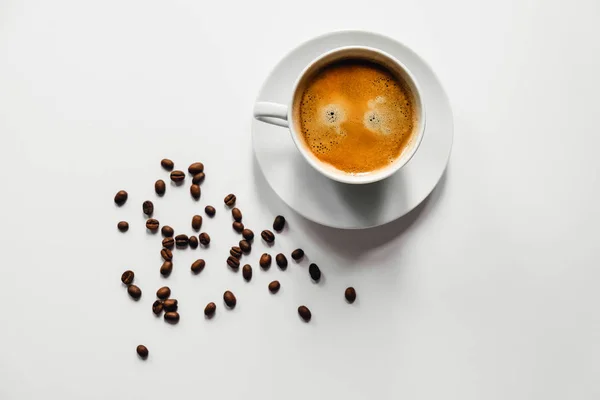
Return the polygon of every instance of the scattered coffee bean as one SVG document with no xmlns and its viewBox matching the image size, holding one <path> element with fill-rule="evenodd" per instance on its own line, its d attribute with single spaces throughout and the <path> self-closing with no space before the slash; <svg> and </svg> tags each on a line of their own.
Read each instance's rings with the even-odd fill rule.
<svg viewBox="0 0 600 400">
<path fill-rule="evenodd" d="M 132 285 L 129 285 L 127 289 L 128 293 L 132 298 L 137 300 L 138 299 L 141 297 L 142 293 L 141 289 L 135 285 L 131 284 Z"/>
<path fill-rule="evenodd" d="M 164 237 L 172 237 L 174 236 L 174 232 L 173 228 L 167 225 L 166 225 L 162 227 L 161 232 Z"/>
<path fill-rule="evenodd" d="M 199 162 L 195 162 L 188 167 L 188 172 L 193 175 L 200 173 L 204 171 L 204 167 L 203 163 Z"/>
<path fill-rule="evenodd" d="M 204 313 L 206 317 L 211 318 L 214 316 L 216 309 L 216 304 L 213 302 L 211 302 L 207 304 L 204 310 Z"/>
<path fill-rule="evenodd" d="M 248 229 L 243 229 L 242 232 L 242 236 L 248 241 L 252 241 L 254 237 L 254 234 L 252 230 Z"/>
<path fill-rule="evenodd" d="M 274 294 L 278 292 L 280 288 L 280 282 L 276 280 L 274 281 L 272 281 L 268 286 L 269 291 Z"/>
<path fill-rule="evenodd" d="M 165 299 L 163 303 L 163 307 L 166 312 L 170 312 L 177 311 L 178 307 L 178 301 L 175 299 Z"/>
<path fill-rule="evenodd" d="M 164 261 L 160 269 L 160 271 L 161 275 L 165 276 L 165 277 L 170 275 L 173 269 L 173 263 L 170 261 Z"/>
<path fill-rule="evenodd" d="M 233 256 L 229 256 L 227 260 L 227 265 L 228 263 L 229 267 L 236 271 L 239 269 L 240 262 L 239 259 Z"/>
<path fill-rule="evenodd" d="M 157 298 L 161 299 L 162 300 L 168 299 L 171 294 L 171 291 L 169 287 L 165 286 L 162 287 L 158 289 L 156 294 Z"/>
<path fill-rule="evenodd" d="M 160 179 L 155 182 L 155 191 L 157 195 L 161 196 L 165 194 L 166 190 L 166 184 L 164 180 L 163 180 Z"/>
<path fill-rule="evenodd" d="M 304 252 L 302 249 L 298 248 L 291 253 L 291 257 L 295 260 L 298 261 L 304 257 Z"/>
<path fill-rule="evenodd" d="M 205 261 L 202 259 L 198 259 L 192 263 L 191 268 L 192 272 L 196 274 L 200 273 L 204 268 L 205 266 Z"/>
<path fill-rule="evenodd" d="M 282 231 L 285 225 L 285 221 L 286 223 L 285 217 L 278 215 L 274 220 L 273 225 L 273 229 L 278 232 Z"/>
<path fill-rule="evenodd" d="M 129 226 L 128 222 L 124 221 L 120 221 L 117 225 L 119 231 L 124 232 L 128 231 L 129 227 Z"/>
<path fill-rule="evenodd" d="M 205 232 L 204 232 L 199 235 L 199 240 L 201 244 L 205 246 L 209 245 L 210 241 L 210 236 Z"/>
<path fill-rule="evenodd" d="M 232 217 L 233 217 L 235 221 L 241 222 L 242 218 L 242 214 L 240 210 L 237 208 L 233 208 L 232 211 Z"/>
<path fill-rule="evenodd" d="M 134 277 L 135 275 L 133 271 L 129 270 L 128 270 L 124 272 L 121 277 L 121 280 L 123 284 L 130 285 L 132 282 L 133 284 Z"/>
<path fill-rule="evenodd" d="M 203 220 L 201 216 L 199 215 L 194 215 L 191 222 L 191 225 L 194 230 L 199 231 L 202 225 Z"/>
<path fill-rule="evenodd" d="M 350 303 L 352 303 L 355 301 L 356 297 L 356 292 L 354 288 L 352 287 L 348 287 L 345 291 L 345 296 L 346 300 Z"/>
<path fill-rule="evenodd" d="M 210 217 L 214 217 L 215 213 L 216 215 L 216 210 L 213 206 L 207 205 L 205 208 L 205 213 Z"/>
<path fill-rule="evenodd" d="M 171 160 L 166 158 L 161 160 L 161 166 L 165 169 L 169 171 L 173 170 L 174 166 L 174 162 Z"/>
<path fill-rule="evenodd" d="M 312 279 L 317 282 L 319 281 L 321 277 L 321 273 L 320 269 L 315 263 L 311 263 L 309 267 L 309 273 Z"/>
<path fill-rule="evenodd" d="M 198 247 L 199 243 L 199 241 L 197 237 L 195 236 L 191 236 L 189 239 L 189 244 L 190 248 L 195 249 Z"/>
<path fill-rule="evenodd" d="M 160 225 L 158 220 L 151 218 L 146 221 L 146 228 L 149 230 L 153 232 L 156 232 L 158 229 Z"/>
<path fill-rule="evenodd" d="M 242 255 L 242 251 L 240 247 L 236 246 L 234 246 L 230 249 L 230 253 L 232 257 L 234 257 L 239 260 L 240 259 Z"/>
<path fill-rule="evenodd" d="M 180 235 L 175 236 L 175 243 L 177 248 L 185 248 L 188 246 L 189 242 L 189 238 L 187 235 L 183 234 L 178 234 Z"/>
<path fill-rule="evenodd" d="M 270 267 L 272 260 L 271 256 L 269 254 L 265 253 L 263 254 L 262 254 L 259 261 L 259 265 L 264 269 L 268 269 Z"/>
<path fill-rule="evenodd" d="M 235 220 L 232 224 L 233 229 L 237 232 L 240 233 L 242 233 L 244 229 L 244 227 L 243 223 L 236 221 Z"/>
<path fill-rule="evenodd" d="M 205 177 L 205 176 L 204 172 L 200 172 L 196 174 L 195 174 L 192 179 L 192 183 L 197 185 L 204 181 Z"/>
<path fill-rule="evenodd" d="M 286 258 L 284 254 L 280 253 L 276 255 L 276 262 L 280 269 L 284 270 L 287 268 L 288 264 L 287 258 Z"/>
<path fill-rule="evenodd" d="M 158 300 L 157 300 L 153 303 L 152 308 L 152 310 L 155 315 L 159 316 L 160 314 L 163 310 L 163 305 L 162 301 Z"/>
<path fill-rule="evenodd" d="M 235 205 L 236 200 L 236 196 L 233 194 L 229 194 L 224 198 L 224 202 L 227 206 L 231 207 L 231 206 Z"/>
<path fill-rule="evenodd" d="M 164 248 L 161 251 L 161 257 L 166 261 L 171 261 L 173 256 L 172 252 L 170 249 Z"/>
<path fill-rule="evenodd" d="M 121 190 L 117 192 L 114 198 L 114 201 L 117 205 L 121 206 L 126 202 L 128 197 L 128 193 L 126 192 L 127 191 Z"/>
<path fill-rule="evenodd" d="M 243 278 L 247 281 L 250 281 L 252 277 L 252 267 L 248 264 L 247 264 L 243 266 L 242 271 Z"/>
<path fill-rule="evenodd" d="M 152 202 L 150 201 L 144 201 L 143 205 L 142 206 L 143 213 L 150 217 L 153 214 L 154 210 L 154 206 Z"/>
<path fill-rule="evenodd" d="M 197 200 L 199 199 L 201 195 L 201 191 L 200 186 L 196 184 L 192 184 L 190 187 L 190 193 L 193 198 Z"/>
<path fill-rule="evenodd" d="M 225 291 L 223 297 L 225 304 L 230 308 L 235 308 L 237 301 L 235 295 L 230 291 Z"/>
<path fill-rule="evenodd" d="M 250 252 L 252 247 L 250 243 L 246 240 L 242 240 L 239 242 L 239 246 L 244 253 L 248 253 Z"/>
<path fill-rule="evenodd" d="M 172 171 L 170 175 L 170 179 L 174 182 L 178 183 L 183 181 L 185 178 L 185 174 L 184 172 L 179 170 L 174 170 L 176 171 Z"/>
<path fill-rule="evenodd" d="M 171 237 L 167 237 L 162 240 L 162 246 L 165 248 L 169 249 L 173 249 L 175 244 L 175 242 L 174 238 Z"/>
<path fill-rule="evenodd" d="M 302 305 L 298 307 L 298 312 L 300 316 L 305 322 L 309 322 L 311 320 L 311 316 L 312 316 L 310 311 L 307 307 Z"/>
<path fill-rule="evenodd" d="M 142 345 L 138 345 L 136 349 L 137 354 L 143 359 L 146 359 L 148 356 L 149 352 L 146 346 Z"/>
<path fill-rule="evenodd" d="M 264 241 L 268 243 L 272 243 L 275 241 L 275 237 L 273 233 L 271 231 L 267 230 L 263 230 L 261 233 L 261 236 Z"/>
<path fill-rule="evenodd" d="M 176 324 L 179 322 L 180 316 L 177 312 L 173 311 L 171 312 L 166 312 L 164 315 L 164 320 L 172 324 Z"/>
</svg>

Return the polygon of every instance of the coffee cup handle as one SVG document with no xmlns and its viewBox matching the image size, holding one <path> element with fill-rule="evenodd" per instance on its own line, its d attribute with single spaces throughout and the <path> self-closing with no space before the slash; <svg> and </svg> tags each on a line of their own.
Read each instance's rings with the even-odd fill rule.
<svg viewBox="0 0 600 400">
<path fill-rule="evenodd" d="M 259 102 L 255 104 L 254 111 L 254 116 L 257 120 L 271 124 L 283 127 L 289 127 L 288 118 L 288 107 L 284 105 L 276 103 L 268 102 Z"/>
</svg>

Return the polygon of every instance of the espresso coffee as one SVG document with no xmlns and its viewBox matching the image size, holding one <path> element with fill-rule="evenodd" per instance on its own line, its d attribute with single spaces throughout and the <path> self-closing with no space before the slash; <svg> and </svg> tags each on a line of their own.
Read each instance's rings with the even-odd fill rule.
<svg viewBox="0 0 600 400">
<path fill-rule="evenodd" d="M 341 171 L 351 174 L 365 174 L 388 166 L 399 158 L 404 150 L 411 144 L 418 123 L 414 97 L 406 82 L 381 65 L 367 60 L 359 59 L 347 59 L 327 65 L 308 78 L 299 97 L 295 101 L 293 112 L 304 144 L 317 159 Z"/>
</svg>

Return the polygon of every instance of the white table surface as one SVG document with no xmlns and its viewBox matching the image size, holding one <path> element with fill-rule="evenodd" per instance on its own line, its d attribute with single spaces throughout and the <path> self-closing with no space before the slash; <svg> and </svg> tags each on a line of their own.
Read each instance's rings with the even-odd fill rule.
<svg viewBox="0 0 600 400">
<path fill-rule="evenodd" d="M 304 1 L 215 2 L 171 0 L 41 1 L 0 0 L 0 180 L 2 185 L 0 287 L 0 399 L 460 399 L 599 399 L 600 395 L 599 157 L 600 135 L 597 124 L 600 84 L 600 4 L 597 0 L 417 1 L 392 2 Z M 408 217 L 377 229 L 355 232 L 322 228 L 296 215 L 268 188 L 253 162 L 249 130 L 253 100 L 268 70 L 292 47 L 316 35 L 345 28 L 374 30 L 404 42 L 430 63 L 447 89 L 456 118 L 454 148 L 446 176 L 426 203 Z M 278 238 L 272 254 L 299 246 L 323 269 L 324 281 L 317 286 L 308 280 L 307 261 L 281 270 L 260 271 L 256 264 L 265 247 L 257 240 L 252 255 L 243 260 L 255 266 L 255 278 L 248 284 L 224 266 L 228 248 L 238 241 L 221 201 L 228 192 L 236 192 L 246 225 L 259 232 L 278 214 L 286 215 L 290 228 Z M 210 202 L 218 208 L 217 217 L 203 224 L 214 240 L 210 250 L 175 252 L 175 271 L 167 280 L 160 277 L 160 237 L 145 233 L 141 202 L 154 199 L 157 219 L 189 234 L 191 216 Z M 192 201 L 186 188 L 170 188 L 162 200 L 153 195 L 153 181 L 167 177 L 158 162 L 168 156 L 183 168 L 196 159 L 205 162 L 207 176 L 199 203 Z M 180 302 L 181 323 L 171 327 L 150 313 L 155 290 L 166 282 Z M 126 268 L 133 269 L 144 296 L 138 303 L 130 300 L 118 279 Z M 237 294 L 238 306 L 233 312 L 223 309 L 222 292 L 228 288 Z M 299 321 L 295 308 L 306 303 L 314 312 L 310 325 Z M 198 256 L 208 260 L 205 272 L 192 277 L 188 266 Z M 205 322 L 201 310 L 212 299 L 219 305 L 216 318 Z M 356 286 L 359 301 L 350 306 L 342 299 L 345 286 Z M 119 210 L 112 201 L 118 189 L 127 189 L 130 201 Z M 146 362 L 137 359 L 135 346 L 146 343 L 151 353 Z M 271 279 L 280 279 L 283 289 L 273 297 L 265 287 Z M 130 221 L 130 232 L 121 235 L 115 225 L 121 218 Z"/>
</svg>

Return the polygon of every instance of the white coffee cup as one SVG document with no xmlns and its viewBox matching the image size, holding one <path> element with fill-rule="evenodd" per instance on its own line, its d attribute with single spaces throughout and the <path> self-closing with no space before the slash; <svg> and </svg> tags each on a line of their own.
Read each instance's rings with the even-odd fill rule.
<svg viewBox="0 0 600 400">
<path fill-rule="evenodd" d="M 425 127 L 425 109 L 422 101 L 418 84 L 408 69 L 399 61 L 390 55 L 380 50 L 362 46 L 349 46 L 335 49 L 320 56 L 313 61 L 301 72 L 294 85 L 289 105 L 267 102 L 258 102 L 254 108 L 254 117 L 261 121 L 288 128 L 295 144 L 299 151 L 310 165 L 322 174 L 333 180 L 349 184 L 364 184 L 379 181 L 390 176 L 406 165 L 416 152 L 423 138 Z M 318 159 L 304 143 L 293 115 L 294 106 L 301 97 L 306 83 L 312 78 L 315 72 L 330 64 L 345 59 L 363 59 L 380 64 L 401 80 L 405 82 L 412 93 L 414 98 L 414 109 L 417 114 L 417 123 L 411 140 L 396 160 L 388 166 L 374 171 L 362 174 L 353 174 L 342 171 Z"/>
</svg>

